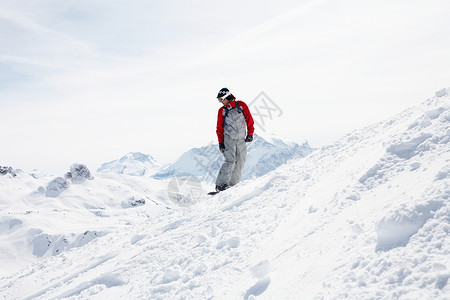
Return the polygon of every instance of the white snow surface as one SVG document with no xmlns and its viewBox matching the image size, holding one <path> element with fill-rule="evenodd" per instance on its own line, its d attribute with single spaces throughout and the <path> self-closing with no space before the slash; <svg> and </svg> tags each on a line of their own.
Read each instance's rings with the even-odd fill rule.
<svg viewBox="0 0 450 300">
<path fill-rule="evenodd" d="M 8 174 L 0 177 L 0 261 L 1 265 L 0 276 L 16 271 L 32 262 L 53 256 L 72 248 L 79 247 L 96 238 L 118 230 L 157 214 L 172 204 L 167 202 L 167 183 L 148 178 L 109 174 L 95 174 L 95 178 L 79 183 L 60 177 L 54 178 L 36 173 L 28 174 L 21 171 L 16 171 L 16 176 Z M 54 184 L 55 180 L 63 181 L 66 185 L 56 192 Z"/>
<path fill-rule="evenodd" d="M 94 179 L 70 187 L 55 198 L 44 197 L 45 185 L 51 179 L 18 172 L 16 178 L 9 174 L 0 176 L 1 234 L 1 263 L 20 263 L 21 270 L 6 273 L 0 280 L 0 296 L 5 299 L 344 299 L 450 299 L 450 223 L 450 95 L 439 95 L 382 122 L 351 132 L 333 144 L 316 151 L 307 157 L 294 160 L 259 178 L 241 182 L 236 186 L 213 197 L 204 195 L 191 207 L 172 206 L 164 196 L 162 182 L 146 178 L 107 174 L 93 174 Z M 69 241 L 67 250 L 51 254 L 42 241 L 35 241 L 34 248 L 43 257 L 30 253 L 33 239 L 45 233 L 55 245 L 53 236 L 65 235 Z M 126 208 L 122 201 L 132 196 L 136 198 L 147 197 L 144 206 Z M 98 233 L 87 242 L 80 240 L 86 231 Z M 32 228 L 39 228 L 45 232 L 32 232 Z"/>
</svg>

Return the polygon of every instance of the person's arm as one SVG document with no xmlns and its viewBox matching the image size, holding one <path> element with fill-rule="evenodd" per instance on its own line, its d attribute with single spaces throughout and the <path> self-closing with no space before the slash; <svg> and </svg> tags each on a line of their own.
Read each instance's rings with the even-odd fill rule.
<svg viewBox="0 0 450 300">
<path fill-rule="evenodd" d="M 247 126 L 247 135 L 253 136 L 254 130 L 254 121 L 250 111 L 248 107 L 245 102 L 241 101 L 239 101 L 239 103 L 243 110 L 244 115 L 246 120 Z"/>
<path fill-rule="evenodd" d="M 222 106 L 219 110 L 217 120 L 217 124 L 216 131 L 218 139 L 219 144 L 224 142 L 224 136 L 223 119 L 223 108 Z"/>
</svg>

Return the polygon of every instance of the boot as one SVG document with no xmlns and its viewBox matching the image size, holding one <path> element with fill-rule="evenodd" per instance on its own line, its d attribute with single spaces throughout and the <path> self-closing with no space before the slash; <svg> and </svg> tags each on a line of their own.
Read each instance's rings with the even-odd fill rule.
<svg viewBox="0 0 450 300">
<path fill-rule="evenodd" d="M 225 184 L 220 186 L 216 185 L 216 191 L 218 192 L 223 191 L 229 188 L 230 186 L 227 184 Z"/>
</svg>

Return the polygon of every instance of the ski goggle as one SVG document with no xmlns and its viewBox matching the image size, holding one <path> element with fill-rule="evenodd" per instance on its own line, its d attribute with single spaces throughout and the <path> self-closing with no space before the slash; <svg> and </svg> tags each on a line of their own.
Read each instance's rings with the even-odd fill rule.
<svg viewBox="0 0 450 300">
<path fill-rule="evenodd" d="M 226 93 L 226 94 L 222 96 L 217 98 L 217 100 L 221 103 L 230 95 L 232 94 L 229 92 Z"/>
</svg>

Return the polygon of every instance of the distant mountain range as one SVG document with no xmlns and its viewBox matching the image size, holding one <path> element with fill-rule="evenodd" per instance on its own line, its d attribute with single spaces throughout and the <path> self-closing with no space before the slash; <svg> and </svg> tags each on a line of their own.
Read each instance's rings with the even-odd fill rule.
<svg viewBox="0 0 450 300">
<path fill-rule="evenodd" d="M 135 176 L 150 176 L 156 179 L 165 179 L 188 174 L 195 176 L 200 180 L 206 182 L 213 182 L 223 162 L 223 157 L 218 148 L 217 144 L 212 144 L 204 147 L 191 149 L 183 154 L 172 164 L 162 167 L 156 162 L 152 156 L 140 153 L 129 153 L 120 159 L 103 164 L 96 172 L 107 173 L 125 174 Z M 310 154 L 313 150 L 306 141 L 302 145 L 292 142 L 288 143 L 280 139 L 272 138 L 265 138 L 255 134 L 254 142 L 248 144 L 248 153 L 246 162 L 242 176 L 243 180 L 260 177 L 282 165 L 292 159 L 301 158 Z"/>
<path fill-rule="evenodd" d="M 159 170 L 161 167 L 155 160 L 152 156 L 144 154 L 137 152 L 131 152 L 120 158 L 120 159 L 105 163 L 101 165 L 97 172 L 102 173 L 107 173 L 124 174 L 134 176 L 150 176 Z"/>
</svg>

